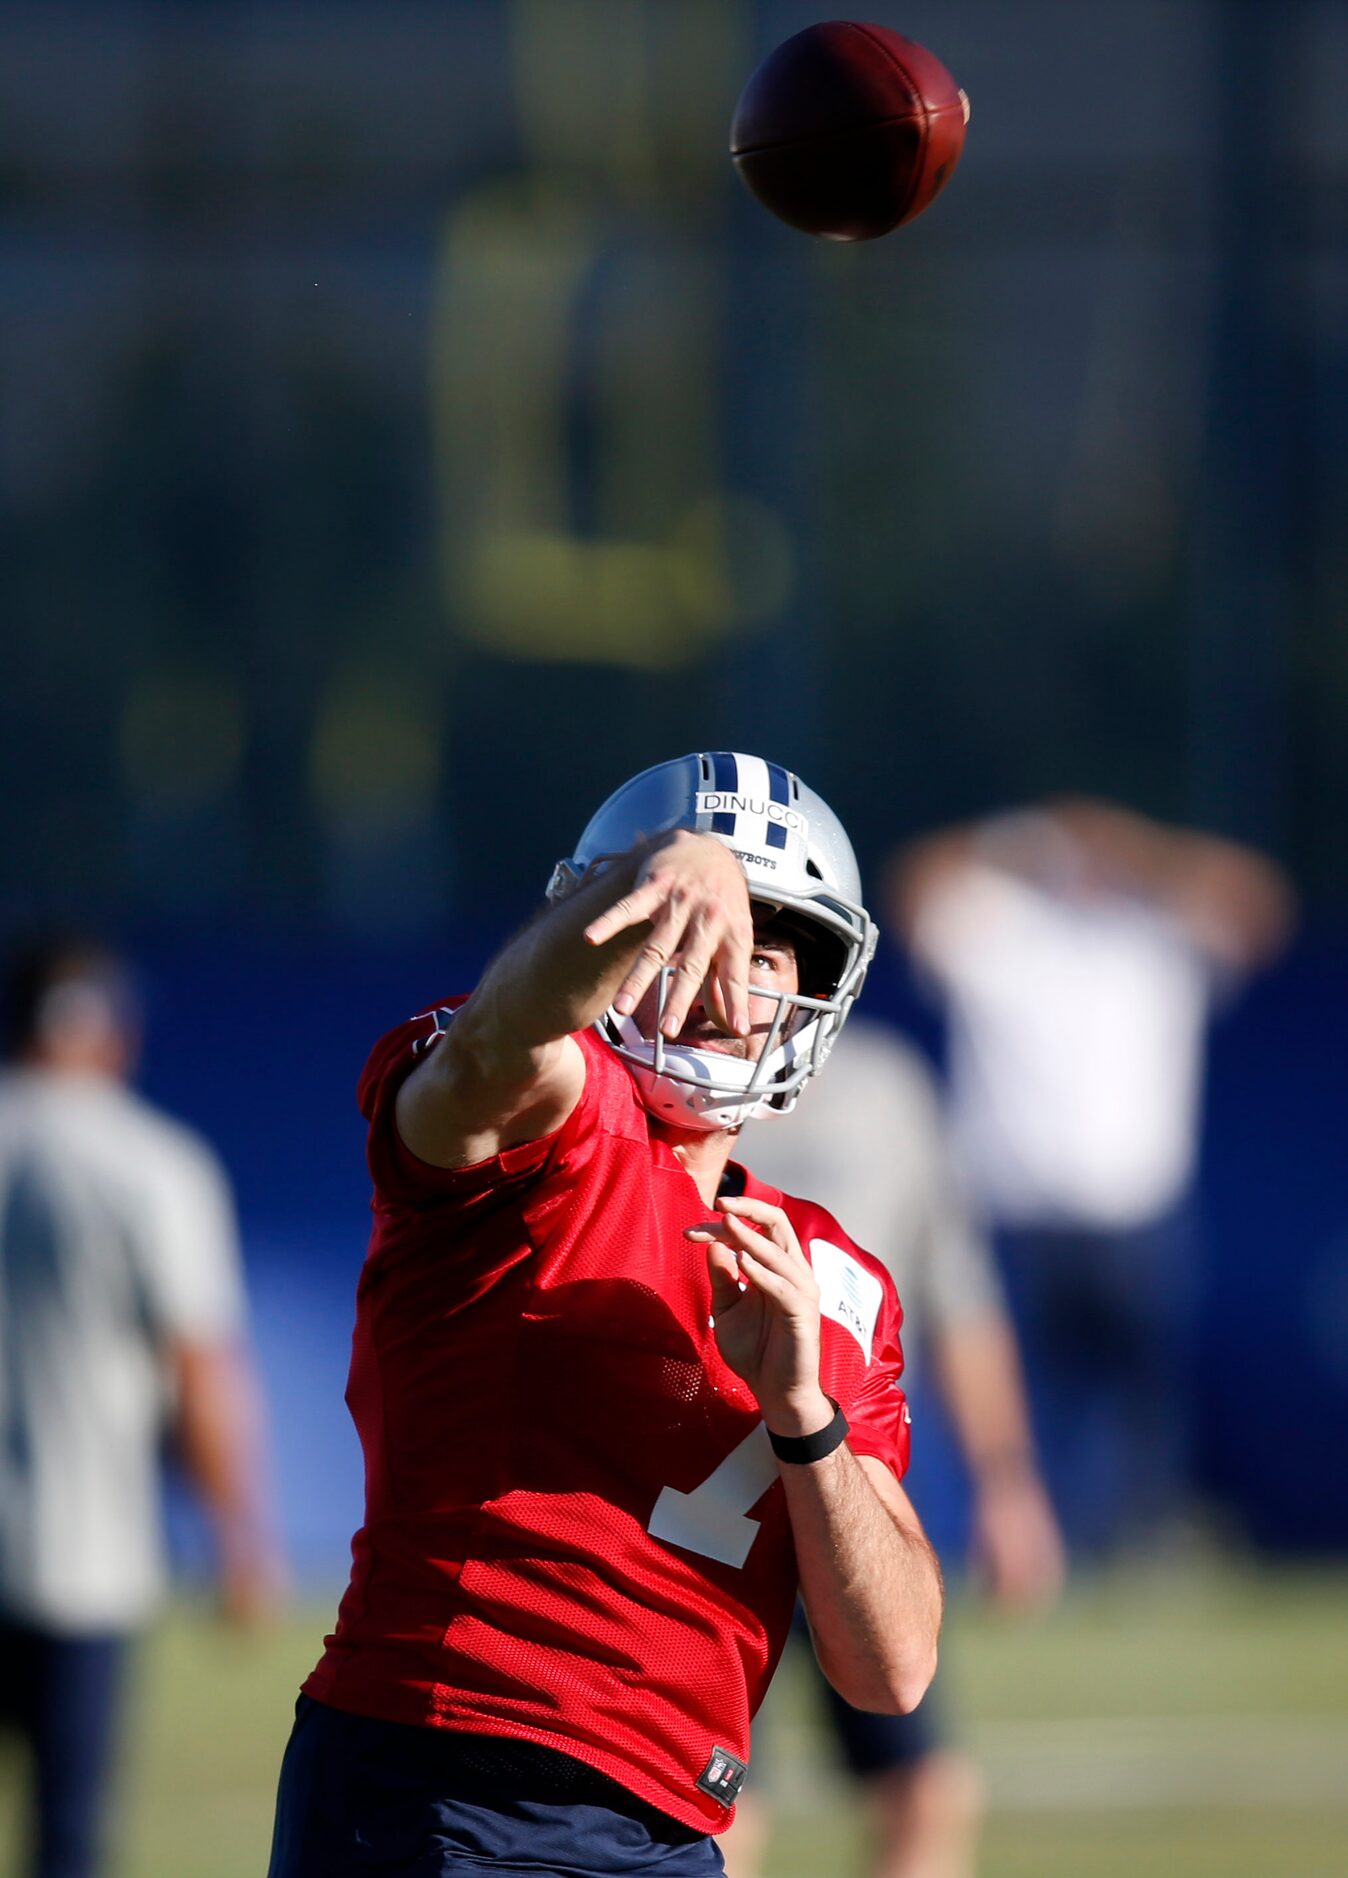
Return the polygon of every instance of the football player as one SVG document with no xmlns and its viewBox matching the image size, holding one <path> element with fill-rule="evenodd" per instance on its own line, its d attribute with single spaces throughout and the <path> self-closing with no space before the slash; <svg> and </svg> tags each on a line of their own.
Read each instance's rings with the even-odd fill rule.
<svg viewBox="0 0 1348 1878">
<path fill-rule="evenodd" d="M 496 956 L 476 989 L 400 1026 L 374 1049 L 360 1087 L 375 1188 L 373 1237 L 360 1283 L 348 1400 L 366 1452 L 367 1508 L 336 1630 L 302 1694 L 282 1773 L 270 1878 L 524 1870 L 534 1874 L 712 1874 L 748 1761 L 750 1722 L 782 1649 L 799 1585 L 824 1673 L 852 1704 L 889 1713 L 912 1710 L 933 1674 L 942 1595 L 937 1563 L 901 1485 L 908 1440 L 896 1295 L 889 1277 L 822 1209 L 764 1186 L 730 1158 L 742 1121 L 786 1111 L 823 1063 L 861 985 L 875 942 L 848 840 L 827 805 L 782 767 L 743 754 L 694 754 L 648 769 L 606 801 L 552 878 L 546 909 Z"/>
</svg>

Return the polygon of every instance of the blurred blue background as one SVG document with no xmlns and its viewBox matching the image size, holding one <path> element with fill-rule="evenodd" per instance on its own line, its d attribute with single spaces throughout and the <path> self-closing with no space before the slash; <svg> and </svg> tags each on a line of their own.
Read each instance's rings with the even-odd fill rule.
<svg viewBox="0 0 1348 1878">
<path fill-rule="evenodd" d="M 78 919 L 126 943 L 144 970 L 151 1018 L 145 1089 L 211 1135 L 236 1177 L 288 1533 L 300 1569 L 336 1578 L 359 1510 L 356 1445 L 338 1412 L 368 1195 L 353 1084 L 375 1034 L 473 975 L 602 797 L 630 771 L 690 747 L 758 748 L 798 770 L 839 809 L 870 875 L 896 840 L 1000 804 L 1070 787 L 1256 843 L 1289 866 L 1306 903 L 1300 940 L 1214 1034 L 1204 1169 L 1206 1269 L 1200 1367 L 1203 1484 L 1236 1529 L 1267 1548 L 1348 1547 L 1348 1198 L 1343 1177 L 1348 1049 L 1348 340 L 1348 11 L 1320 0 L 877 0 L 868 15 L 936 48 L 974 101 L 964 164 L 934 211 L 890 240 L 850 249 L 810 241 L 771 221 L 737 185 L 725 153 L 732 103 L 752 64 L 817 9 L 737 0 L 295 0 L 295 4 L 10 0 L 0 30 L 0 760 L 0 923 Z M 894 952 L 866 997 L 940 1055 L 941 1035 Z"/>
</svg>

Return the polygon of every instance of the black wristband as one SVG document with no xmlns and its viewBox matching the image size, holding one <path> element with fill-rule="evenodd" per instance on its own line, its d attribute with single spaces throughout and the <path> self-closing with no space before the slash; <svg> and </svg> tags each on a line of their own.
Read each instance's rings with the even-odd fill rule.
<svg viewBox="0 0 1348 1878">
<path fill-rule="evenodd" d="M 827 1397 L 834 1409 L 832 1420 L 823 1428 L 810 1435 L 802 1437 L 781 1436 L 768 1429 L 769 1440 L 774 1454 L 782 1461 L 793 1464 L 807 1464 L 820 1460 L 835 1451 L 845 1440 L 850 1429 L 846 1416 L 833 1398 Z"/>
</svg>

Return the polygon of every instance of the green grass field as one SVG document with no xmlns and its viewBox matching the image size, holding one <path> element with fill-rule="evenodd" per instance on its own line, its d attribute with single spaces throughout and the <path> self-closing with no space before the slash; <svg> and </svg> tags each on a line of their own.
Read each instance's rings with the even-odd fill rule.
<svg viewBox="0 0 1348 1878">
<path fill-rule="evenodd" d="M 1031 1627 L 1006 1625 L 972 1608 L 955 1607 L 942 1671 L 948 1708 L 985 1772 L 990 1800 L 981 1878 L 1343 1878 L 1348 1869 L 1348 1572 L 1269 1573 L 1210 1568 L 1082 1585 L 1054 1617 Z M 263 1878 L 275 1778 L 296 1686 L 316 1654 L 329 1609 L 299 1611 L 266 1638 L 241 1641 L 187 1607 L 176 1612 L 144 1651 L 126 1787 L 117 1878 Z M 775 1699 L 772 1761 L 759 1778 L 776 1803 L 777 1829 L 767 1862 L 771 1878 L 849 1878 L 860 1869 L 862 1827 L 854 1802 L 822 1752 L 805 1679 L 789 1668 Z M 1 1872 L 14 1871 L 13 1765 L 6 1759 L 0 1800 Z"/>
</svg>

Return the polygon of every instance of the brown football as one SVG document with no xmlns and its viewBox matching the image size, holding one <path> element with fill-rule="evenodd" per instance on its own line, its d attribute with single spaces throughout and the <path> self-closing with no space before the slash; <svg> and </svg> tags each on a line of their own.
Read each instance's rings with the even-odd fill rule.
<svg viewBox="0 0 1348 1878">
<path fill-rule="evenodd" d="M 834 20 L 812 26 L 780 44 L 756 69 L 742 92 L 732 121 L 730 147 L 735 167 L 754 196 L 781 220 L 812 234 L 835 240 L 865 240 L 880 237 L 923 212 L 948 181 L 962 152 L 969 112 L 968 98 L 938 59 L 925 48 L 882 26 Z"/>
</svg>

